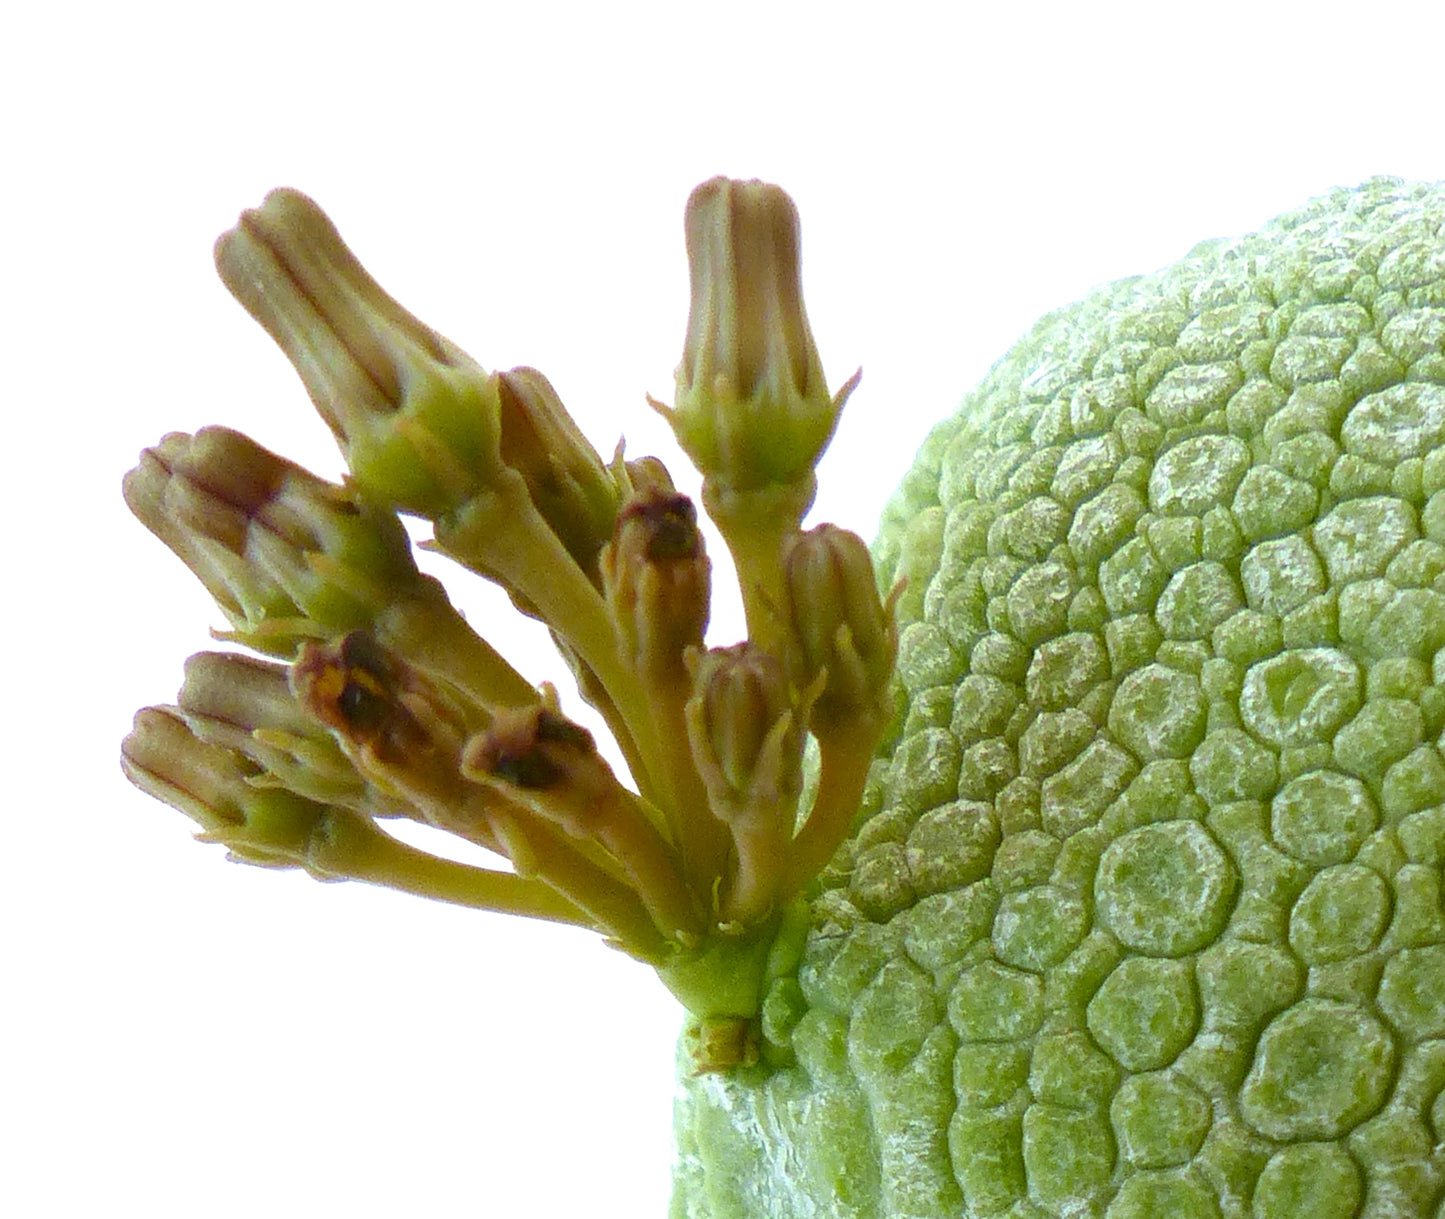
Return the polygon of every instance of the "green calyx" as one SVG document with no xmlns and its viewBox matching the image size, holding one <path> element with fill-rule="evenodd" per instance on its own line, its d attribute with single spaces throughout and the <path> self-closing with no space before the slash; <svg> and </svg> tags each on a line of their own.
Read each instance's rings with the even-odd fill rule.
<svg viewBox="0 0 1445 1219">
<path fill-rule="evenodd" d="M 140 787 L 183 810 L 242 862 L 301 868 L 324 880 L 363 880 L 446 901 L 585 926 L 655 968 L 692 1016 L 694 1066 L 708 1073 L 787 1057 L 764 1033 L 770 989 L 793 969 L 808 918 L 800 896 L 852 825 L 884 723 L 879 692 L 888 687 L 897 639 L 859 542 L 843 558 L 797 559 L 814 544 L 800 524 L 844 396 L 829 397 L 800 299 L 796 211 L 777 187 L 714 180 L 690 202 L 686 227 L 696 289 L 675 423 L 740 565 L 751 638 L 728 649 L 706 647 L 712 575 L 695 509 L 655 457 L 604 463 L 536 369 L 489 373 L 402 308 L 369 276 L 316 203 L 294 190 L 275 191 L 216 244 L 216 262 L 225 284 L 289 357 L 348 461 L 350 478 L 335 487 L 226 428 L 166 437 L 125 480 L 128 505 L 203 581 L 234 627 L 229 637 L 284 664 L 211 653 L 192 658 L 176 707 L 144 710 L 124 748 L 126 772 Z M 398 511 L 431 520 L 435 549 L 502 586 L 520 611 L 546 622 L 581 691 L 614 736 L 631 775 L 614 774 L 591 734 L 564 714 L 554 686 L 525 679 L 453 610 L 438 582 L 416 570 Z M 501 856 L 504 868 L 462 867 L 404 845 L 383 827 L 397 817 L 427 823 Z M 815 699 L 827 689 L 829 712 L 818 725 L 822 769 L 806 803 L 802 763 Z M 795 629 L 813 615 L 834 626 L 821 642 Z"/>
</svg>

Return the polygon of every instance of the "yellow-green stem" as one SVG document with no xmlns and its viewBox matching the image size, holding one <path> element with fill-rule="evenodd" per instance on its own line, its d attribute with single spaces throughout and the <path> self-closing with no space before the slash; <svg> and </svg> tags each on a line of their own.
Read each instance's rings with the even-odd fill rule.
<svg viewBox="0 0 1445 1219">
<path fill-rule="evenodd" d="M 391 837 L 362 817 L 349 815 L 329 818 L 314 838 L 307 859 L 308 865 L 329 876 L 361 881 L 453 904 L 591 928 L 592 922 L 580 907 L 546 885 L 511 873 L 475 867 L 436 857 Z"/>
<path fill-rule="evenodd" d="M 730 827 L 736 851 L 735 869 L 719 915 L 724 923 L 750 924 L 759 921 L 773 908 L 783 876 L 780 861 L 787 859 L 787 834 L 791 829 L 793 808 L 787 804 L 745 810 Z"/>
<path fill-rule="evenodd" d="M 746 617 L 749 641 L 781 659 L 785 635 L 784 616 L 786 609 L 782 552 L 785 541 L 799 530 L 802 519 L 815 496 L 816 482 L 811 473 L 805 482 L 792 485 L 770 485 L 747 491 L 718 487 L 709 480 L 703 484 L 703 506 L 720 531 L 733 558 Z"/>
<path fill-rule="evenodd" d="M 481 706 L 529 706 L 538 700 L 538 691 L 474 630 L 437 589 L 437 597 L 414 597 L 389 605 L 376 617 L 374 630 L 380 642 L 427 675 L 440 678 Z"/>
<path fill-rule="evenodd" d="M 811 878 L 821 871 L 851 831 L 881 733 L 881 724 L 876 717 L 866 716 L 839 728 L 818 733 L 820 756 L 819 778 L 813 805 L 808 817 L 789 848 L 779 900 L 787 901 L 801 891 Z"/>
<path fill-rule="evenodd" d="M 543 884 L 586 913 L 588 924 L 617 942 L 618 946 L 636 958 L 653 964 L 667 957 L 670 948 L 640 898 L 627 884 L 587 857 L 559 831 L 527 814 L 497 814 L 493 819 L 494 830 L 520 875 Z"/>
<path fill-rule="evenodd" d="M 651 710 L 637 677 L 621 662 L 612 625 L 600 594 L 570 557 L 535 508 L 520 477 L 508 469 L 490 489 L 475 497 L 453 517 L 436 525 L 436 547 L 474 571 L 496 576 L 523 594 L 596 676 L 632 733 L 643 762 L 643 772 L 634 776 L 649 799 L 662 789 L 666 768 L 660 757 L 661 744 L 651 722 Z"/>
<path fill-rule="evenodd" d="M 711 813 L 706 788 L 695 766 L 688 743 L 685 707 L 691 692 L 691 680 L 680 664 L 677 671 L 667 674 L 644 674 L 643 678 L 659 737 L 664 743 L 660 756 L 665 767 L 666 801 L 664 808 L 688 887 L 696 894 L 710 894 L 725 864 L 728 848 L 727 829 Z"/>
</svg>

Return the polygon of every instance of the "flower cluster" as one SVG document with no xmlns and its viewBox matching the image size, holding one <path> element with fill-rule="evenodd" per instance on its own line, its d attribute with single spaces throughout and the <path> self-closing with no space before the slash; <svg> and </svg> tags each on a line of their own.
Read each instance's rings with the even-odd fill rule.
<svg viewBox="0 0 1445 1219">
<path fill-rule="evenodd" d="M 685 218 L 693 295 L 675 408 L 659 407 L 704 475 L 703 501 L 734 557 L 747 613 L 748 641 L 707 647 L 711 569 L 695 508 L 656 458 L 602 460 L 536 369 L 489 372 L 405 311 L 369 276 L 314 201 L 279 189 L 216 243 L 221 279 L 288 356 L 344 452 L 351 476 L 335 486 L 224 427 L 166 436 L 125 479 L 127 505 L 204 583 L 231 624 L 227 637 L 272 659 L 206 652 L 191 658 L 176 706 L 143 709 L 123 747 L 123 768 L 136 785 L 186 813 L 239 861 L 374 883 L 450 902 L 587 927 L 654 967 L 694 1016 L 699 1069 L 719 1069 L 757 1056 L 756 1020 L 779 938 L 797 925 L 797 900 L 852 827 L 868 766 L 889 721 L 897 630 L 862 539 L 833 525 L 801 528 L 816 489 L 814 470 L 853 382 L 829 397 L 801 300 L 796 209 L 779 188 L 717 178 L 694 191 Z M 431 521 L 434 548 L 503 587 L 521 612 L 545 621 L 584 698 L 600 712 L 631 772 L 625 783 L 600 755 L 592 734 L 565 715 L 554 686 L 529 682 L 463 620 L 438 582 L 417 570 L 398 512 Z M 396 817 L 430 824 L 496 854 L 496 868 L 447 861 L 405 844 L 382 827 Z M 818 746 L 818 777 L 804 806 L 803 755 L 810 734 Z"/>
</svg>

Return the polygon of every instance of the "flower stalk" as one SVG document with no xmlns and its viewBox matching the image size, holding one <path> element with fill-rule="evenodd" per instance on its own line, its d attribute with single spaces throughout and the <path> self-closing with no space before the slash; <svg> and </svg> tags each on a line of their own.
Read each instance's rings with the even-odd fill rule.
<svg viewBox="0 0 1445 1219">
<path fill-rule="evenodd" d="M 706 790 L 711 812 L 731 835 L 730 873 L 719 915 L 725 925 L 745 927 L 766 917 L 775 907 L 782 876 L 776 861 L 788 857 L 802 781 L 802 755 L 809 702 L 798 703 L 777 658 L 748 642 L 690 656 L 695 694 L 686 706 L 687 731 L 695 767 Z"/>
<path fill-rule="evenodd" d="M 655 761 L 656 799 L 666 818 L 670 835 L 677 844 L 684 872 L 700 892 L 719 868 L 724 849 L 721 825 L 688 812 L 706 807 L 706 793 L 687 751 L 677 746 L 686 736 L 685 708 L 693 687 L 686 657 L 702 647 L 710 610 L 711 570 L 694 506 L 659 471 L 647 470 L 618 515 L 613 540 L 603 549 L 601 567 L 604 595 L 613 625 L 617 652 L 636 677 L 651 714 L 642 729 L 642 747 Z"/>
<path fill-rule="evenodd" d="M 583 926 L 589 925 L 581 911 L 548 888 L 509 873 L 484 869 L 440 859 L 399 842 L 376 827 L 370 819 L 350 810 L 313 801 L 285 789 L 257 782 L 258 774 L 240 753 L 201 740 L 172 708 L 147 708 L 138 713 L 133 730 L 122 744 L 122 766 L 128 778 L 142 790 L 190 816 L 201 828 L 200 840 L 225 845 L 234 860 L 260 866 L 303 869 L 320 881 L 359 880 L 458 905 Z"/>
<path fill-rule="evenodd" d="M 898 632 L 861 539 L 833 526 L 801 529 L 816 490 L 816 467 L 857 377 L 830 396 L 802 302 L 797 211 L 778 187 L 716 179 L 694 191 L 685 216 L 693 293 L 675 406 L 660 408 L 703 476 L 702 503 L 733 554 L 747 614 L 748 639 L 725 647 L 707 643 L 712 572 L 696 509 L 655 457 L 603 462 L 541 372 L 524 367 L 491 373 L 400 306 L 369 275 L 316 203 L 294 190 L 275 191 L 216 244 L 221 279 L 290 359 L 351 469 L 341 486 L 329 483 L 225 427 L 168 436 L 144 453 L 123 487 L 129 507 L 203 582 L 231 624 L 223 638 L 270 658 L 209 651 L 191 658 L 176 706 L 144 709 L 122 750 L 124 772 L 142 789 L 186 813 L 237 861 L 374 884 L 457 904 L 587 927 L 653 967 L 690 1013 L 697 1069 L 723 1070 L 769 1057 L 759 1018 L 770 982 L 788 972 L 807 926 L 802 895 L 851 827 L 872 758 L 888 722 Z M 418 571 L 398 512 L 430 520 L 433 548 L 500 585 L 520 611 L 546 623 L 565 663 L 615 739 L 631 774 L 614 773 L 589 730 L 564 713 L 555 687 L 525 678 L 453 608 L 440 583 Z M 399 818 L 423 822 L 491 852 L 498 867 L 457 864 L 400 842 L 382 826 Z M 803 750 L 813 736 L 821 763 L 813 801 L 803 808 Z"/>
<path fill-rule="evenodd" d="M 370 628 L 443 680 L 481 701 L 517 705 L 535 700 L 537 692 L 500 654 L 472 631 L 451 605 L 440 582 L 418 572 L 404 528 L 395 513 L 370 500 L 354 486 L 334 486 L 228 428 L 207 427 L 193 436 L 175 432 L 142 453 L 140 463 L 123 481 L 123 495 L 134 514 L 198 576 L 231 624 L 230 640 L 272 656 L 291 659 L 304 642 Z"/>
</svg>

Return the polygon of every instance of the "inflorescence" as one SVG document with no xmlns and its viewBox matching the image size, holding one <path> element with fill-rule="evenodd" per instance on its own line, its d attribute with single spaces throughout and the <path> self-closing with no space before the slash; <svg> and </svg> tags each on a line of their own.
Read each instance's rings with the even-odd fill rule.
<svg viewBox="0 0 1445 1219">
<path fill-rule="evenodd" d="M 897 628 L 862 539 L 834 525 L 801 526 L 816 492 L 815 468 L 857 377 L 830 395 L 801 300 L 797 210 L 779 187 L 717 178 L 694 190 L 685 214 L 692 297 L 674 407 L 654 402 L 703 476 L 702 501 L 735 560 L 749 637 L 729 647 L 707 647 L 711 571 L 695 509 L 656 457 L 601 459 L 536 369 L 489 372 L 400 307 L 366 272 L 316 203 L 293 189 L 274 191 L 216 243 L 221 279 L 288 356 L 342 449 L 351 475 L 335 486 L 225 427 L 165 436 L 123 484 L 129 508 L 201 579 L 231 624 L 222 637 L 273 659 L 210 651 L 190 658 L 176 706 L 142 709 L 122 749 L 125 772 L 137 786 L 189 815 L 237 861 L 379 884 L 439 900 L 586 927 L 655 968 L 693 1015 L 696 1067 L 716 1070 L 758 1057 L 757 1014 L 786 929 L 797 927 L 799 898 L 852 828 L 868 768 L 891 717 Z M 433 548 L 503 587 L 519 611 L 545 622 L 583 697 L 600 712 L 631 774 L 624 783 L 547 683 L 533 685 L 462 619 L 438 581 L 418 571 L 399 512 L 431 521 Z M 496 854 L 498 868 L 455 863 L 403 843 L 382 826 L 398 817 L 429 824 Z M 803 753 L 810 734 L 817 744 L 817 774 L 805 805 Z"/>
</svg>

